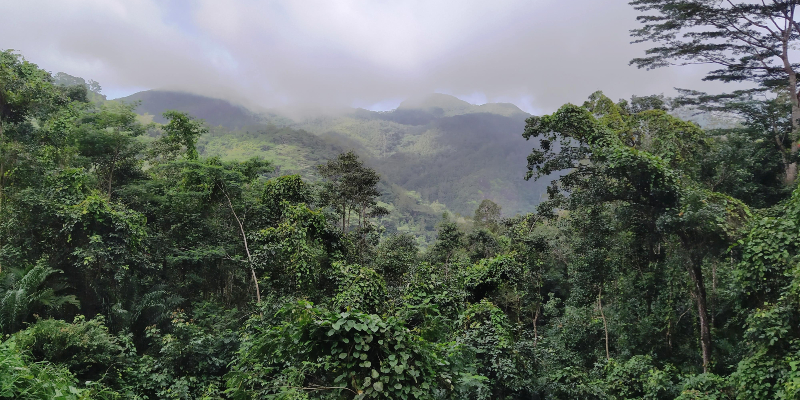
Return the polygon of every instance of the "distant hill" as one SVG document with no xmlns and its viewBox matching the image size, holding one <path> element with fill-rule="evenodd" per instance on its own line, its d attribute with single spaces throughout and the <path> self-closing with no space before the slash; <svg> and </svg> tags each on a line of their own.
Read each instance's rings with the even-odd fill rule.
<svg viewBox="0 0 800 400">
<path fill-rule="evenodd" d="M 395 110 L 387 112 L 376 112 L 360 109 L 339 116 L 318 116 L 296 121 L 291 127 L 334 139 L 345 139 L 351 142 L 351 147 L 370 157 L 370 162 L 386 180 L 416 193 L 425 201 L 442 203 L 450 209 L 463 215 L 470 215 L 481 201 L 488 198 L 502 206 L 506 216 L 533 211 L 546 191 L 547 181 L 532 182 L 524 181 L 528 154 L 534 145 L 521 136 L 528 115 L 512 104 L 494 103 L 477 106 L 445 94 L 435 94 L 405 101 Z"/>
<path fill-rule="evenodd" d="M 468 114 L 481 113 L 488 113 L 501 115 L 509 117 L 523 115 L 527 117 L 529 115 L 513 104 L 509 103 L 489 103 L 482 105 L 474 105 L 450 95 L 436 93 L 426 96 L 413 98 L 403 101 L 395 112 L 421 111 L 437 117 L 445 117 Z"/>
<path fill-rule="evenodd" d="M 176 110 L 186 112 L 197 118 L 205 120 L 209 126 L 222 126 L 233 130 L 249 126 L 258 125 L 262 121 L 256 114 L 241 106 L 232 104 L 228 101 L 181 92 L 150 90 L 136 93 L 116 100 L 128 103 L 135 102 L 141 102 L 136 111 L 140 114 L 148 114 L 153 115 L 153 121 L 160 123 L 166 122 L 161 115 L 166 110 Z"/>
<path fill-rule="evenodd" d="M 142 101 L 136 112 L 155 116 L 155 122 L 164 122 L 159 115 L 168 108 L 184 111 L 204 120 L 215 129 L 197 144 L 202 153 L 232 159 L 241 159 L 258 156 L 274 161 L 282 173 L 300 173 L 313 179 L 315 166 L 343 151 L 354 149 L 367 163 L 381 174 L 386 194 L 383 200 L 403 215 L 393 228 L 412 227 L 422 224 L 431 229 L 444 210 L 470 216 L 482 199 L 490 199 L 502 206 L 504 215 L 529 212 L 542 200 L 547 182 L 524 181 L 526 158 L 534 144 L 521 137 L 527 114 L 512 104 L 493 103 L 477 106 L 442 93 L 406 100 L 395 111 L 377 112 L 354 108 L 334 115 L 322 114 L 300 118 L 277 111 L 271 114 L 256 114 L 245 108 L 223 100 L 183 93 L 160 91 L 145 91 L 120 99 L 124 101 Z"/>
</svg>

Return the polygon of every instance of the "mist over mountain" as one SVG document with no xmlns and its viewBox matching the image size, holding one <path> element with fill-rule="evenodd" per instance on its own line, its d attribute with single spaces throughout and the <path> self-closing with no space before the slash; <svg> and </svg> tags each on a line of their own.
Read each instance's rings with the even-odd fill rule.
<svg viewBox="0 0 800 400">
<path fill-rule="evenodd" d="M 434 94 L 412 98 L 402 102 L 397 109 L 385 113 L 354 108 L 334 113 L 305 114 L 300 118 L 287 111 L 275 110 L 268 113 L 258 113 L 223 100 L 179 92 L 153 90 L 138 93 L 118 100 L 128 102 L 139 101 L 137 113 L 154 115 L 154 122 L 162 122 L 161 113 L 170 109 L 188 112 L 216 129 L 201 144 L 202 153 L 231 159 L 258 156 L 274 161 L 282 172 L 314 176 L 314 166 L 342 151 L 353 149 L 382 175 L 387 203 L 394 203 L 401 191 L 408 191 L 425 203 L 440 203 L 453 212 L 470 216 L 483 199 L 490 199 L 500 205 L 507 216 L 532 211 L 545 192 L 546 182 L 524 181 L 526 158 L 533 144 L 520 137 L 528 114 L 510 103 L 491 103 L 475 105 L 446 94 Z"/>
</svg>

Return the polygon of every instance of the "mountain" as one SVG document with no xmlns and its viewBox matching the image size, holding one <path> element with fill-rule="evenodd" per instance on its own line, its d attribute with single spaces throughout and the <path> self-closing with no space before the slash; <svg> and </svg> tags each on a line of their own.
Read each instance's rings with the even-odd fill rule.
<svg viewBox="0 0 800 400">
<path fill-rule="evenodd" d="M 501 115 L 509 117 L 514 116 L 530 116 L 512 103 L 488 103 L 481 105 L 474 105 L 450 95 L 436 93 L 425 96 L 417 97 L 405 100 L 400 104 L 395 112 L 414 111 L 422 111 L 438 117 L 445 117 L 468 114 L 481 113 L 485 113 Z"/>
<path fill-rule="evenodd" d="M 300 117 L 278 111 L 270 114 L 258 114 L 223 100 L 176 92 L 146 91 L 121 99 L 125 101 L 141 101 L 137 112 L 157 116 L 167 109 L 181 110 L 203 119 L 212 127 L 211 132 L 197 143 L 202 154 L 238 159 L 260 156 L 273 161 L 282 173 L 299 173 L 312 179 L 315 175 L 314 166 L 351 148 L 382 175 L 384 195 L 383 200 L 400 214 L 391 229 L 400 230 L 423 226 L 431 231 L 444 210 L 470 216 L 483 199 L 493 200 L 503 208 L 503 215 L 510 215 L 533 211 L 545 192 L 547 181 L 524 181 L 526 158 L 534 144 L 521 137 L 528 114 L 511 104 L 497 103 L 474 105 L 449 95 L 437 94 L 405 100 L 396 110 L 386 112 L 352 109 L 336 114 L 322 114 Z"/>
<path fill-rule="evenodd" d="M 233 104 L 225 100 L 218 99 L 181 92 L 153 90 L 148 90 L 115 100 L 128 103 L 140 102 L 136 112 L 143 114 L 153 115 L 153 121 L 160 123 L 166 122 L 161 115 L 164 111 L 173 110 L 186 112 L 195 117 L 205 120 L 209 126 L 220 126 L 230 129 L 237 129 L 260 124 L 261 120 L 258 115 L 241 106 Z"/>
<path fill-rule="evenodd" d="M 493 103 L 477 106 L 447 95 L 436 94 L 404 101 L 395 111 L 377 112 L 359 109 L 343 115 L 331 116 L 318 116 L 295 121 L 292 127 L 334 139 L 343 139 L 352 143 L 350 147 L 369 157 L 370 163 L 386 180 L 419 194 L 424 201 L 444 203 L 448 208 L 463 215 L 470 215 L 481 201 L 488 198 L 501 205 L 506 215 L 533 211 L 544 195 L 547 182 L 528 182 L 523 179 L 528 156 L 533 144 L 521 137 L 528 114 L 511 104 Z"/>
</svg>

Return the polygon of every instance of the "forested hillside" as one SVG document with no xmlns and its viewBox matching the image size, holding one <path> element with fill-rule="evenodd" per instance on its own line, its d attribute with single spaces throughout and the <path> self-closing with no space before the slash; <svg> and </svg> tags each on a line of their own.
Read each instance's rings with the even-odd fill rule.
<svg viewBox="0 0 800 400">
<path fill-rule="evenodd" d="M 313 174 L 313 165 L 336 154 L 323 149 L 354 150 L 364 157 L 366 163 L 378 171 L 387 185 L 384 199 L 388 204 L 411 191 L 425 204 L 440 203 L 453 212 L 469 216 L 482 200 L 489 199 L 499 204 L 508 215 L 533 211 L 544 195 L 545 183 L 524 183 L 521 172 L 531 145 L 518 136 L 528 115 L 512 104 L 492 103 L 476 106 L 448 95 L 436 94 L 404 101 L 395 111 L 375 112 L 362 109 L 345 110 L 334 113 L 296 113 L 278 110 L 257 114 L 221 100 L 176 92 L 146 91 L 118 100 L 127 103 L 139 102 L 136 113 L 157 116 L 170 108 L 183 111 L 202 119 L 212 128 L 213 134 L 207 138 L 201 138 L 200 150 L 203 154 L 220 156 L 224 159 L 237 159 L 258 156 L 273 160 L 286 171 L 308 175 Z M 163 118 L 155 117 L 154 121 L 163 123 Z M 317 139 L 309 137 L 308 132 L 317 135 Z"/>
<path fill-rule="evenodd" d="M 476 106 L 447 95 L 435 94 L 404 102 L 395 110 L 388 112 L 372 112 L 360 109 L 346 115 L 311 118 L 299 121 L 295 126 L 327 137 L 347 139 L 356 143 L 359 149 L 387 181 L 418 193 L 427 202 L 438 202 L 463 215 L 468 215 L 486 198 L 499 204 L 508 215 L 533 211 L 542 198 L 546 184 L 540 183 L 525 183 L 520 173 L 532 145 L 519 138 L 527 114 L 510 104 L 488 104 Z M 516 164 L 521 168 L 507 168 Z"/>
<path fill-rule="evenodd" d="M 700 57 L 725 62 L 706 79 L 747 81 L 754 89 L 716 96 L 686 89 L 676 100 L 657 95 L 614 100 L 597 90 L 580 105 L 566 104 L 550 115 L 527 116 L 511 105 L 475 106 L 444 95 L 411 100 L 392 112 L 353 110 L 340 115 L 306 119 L 254 114 L 219 100 L 181 95 L 206 121 L 184 110 L 137 109 L 138 104 L 103 100 L 97 82 L 47 72 L 14 51 L 0 51 L 0 399 L 795 399 L 800 398 L 800 193 L 797 170 L 800 147 L 800 102 L 791 50 L 798 39 L 793 3 L 722 7 L 703 1 L 685 1 L 682 8 L 667 0 L 636 0 L 631 3 L 648 16 L 635 36 L 657 47 L 632 63 L 653 68 Z M 675 107 L 689 107 L 736 121 L 704 128 L 676 116 Z M 758 36 L 766 20 L 786 23 L 778 35 Z M 734 59 L 720 57 L 751 50 L 753 41 L 771 52 Z M 520 209 L 538 204 L 533 212 L 511 212 L 490 197 L 496 195 Z M 534 182 L 547 187 L 546 198 L 535 197 Z M 669 35 L 682 28 L 693 32 L 688 37 Z M 529 178 L 517 185 L 512 176 Z M 528 164 L 516 165 L 519 153 Z"/>
</svg>

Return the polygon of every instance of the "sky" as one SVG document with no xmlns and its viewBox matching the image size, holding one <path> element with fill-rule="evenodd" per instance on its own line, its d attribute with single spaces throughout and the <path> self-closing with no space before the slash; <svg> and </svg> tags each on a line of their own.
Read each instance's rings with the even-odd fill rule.
<svg viewBox="0 0 800 400">
<path fill-rule="evenodd" d="M 613 99 L 652 94 L 672 95 L 675 87 L 720 91 L 720 84 L 701 82 L 705 70 L 698 66 L 661 68 L 650 72 L 628 65 L 630 59 L 644 55 L 647 44 L 631 44 L 629 30 L 637 27 L 636 11 L 623 0 L 176 0 L 0 0 L 0 49 L 13 49 L 42 68 L 98 81 L 110 99 L 149 89 L 180 90 L 234 101 L 256 109 L 286 106 L 359 107 L 377 110 L 393 109 L 405 98 L 437 92 L 454 95 L 471 103 L 510 102 L 533 114 L 550 113 L 566 102 L 581 103 L 594 91 L 602 90 Z"/>
</svg>

